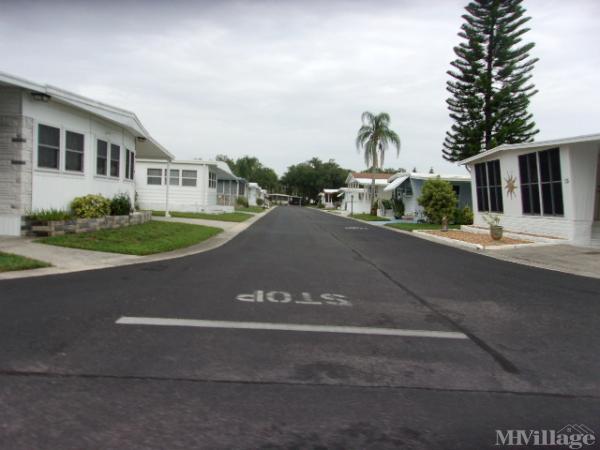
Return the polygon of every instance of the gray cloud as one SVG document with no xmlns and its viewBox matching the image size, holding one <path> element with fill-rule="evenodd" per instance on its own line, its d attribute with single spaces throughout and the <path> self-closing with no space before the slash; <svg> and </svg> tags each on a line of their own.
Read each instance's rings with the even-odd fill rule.
<svg viewBox="0 0 600 450">
<path fill-rule="evenodd" d="M 388 111 L 404 145 L 399 159 L 387 154 L 386 165 L 454 172 L 462 170 L 442 161 L 440 149 L 444 134 L 450 125 L 445 104 L 445 84 L 465 1 L 432 2 L 286 1 L 226 2 L 3 2 L 0 18 L 0 47 L 3 57 L 0 69 L 37 81 L 53 84 L 136 112 L 154 136 L 180 158 L 211 157 L 221 152 L 234 156 L 253 154 L 282 174 L 288 165 L 316 156 L 335 159 L 345 167 L 359 169 L 363 163 L 353 144 L 363 110 Z M 533 76 L 540 92 L 533 100 L 532 109 L 541 132 L 538 139 L 596 132 L 600 121 L 597 75 L 600 64 L 599 40 L 595 20 L 600 10 L 597 1 L 566 2 L 537 0 L 526 2 L 532 30 L 526 37 L 538 43 L 532 54 L 541 58 Z"/>
</svg>

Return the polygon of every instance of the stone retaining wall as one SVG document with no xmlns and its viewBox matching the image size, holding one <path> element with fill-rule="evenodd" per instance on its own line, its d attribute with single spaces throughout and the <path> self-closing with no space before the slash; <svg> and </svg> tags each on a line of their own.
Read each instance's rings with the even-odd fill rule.
<svg viewBox="0 0 600 450">
<path fill-rule="evenodd" d="M 129 215 L 115 216 L 106 216 L 101 218 L 85 219 L 86 218 L 60 221 L 35 222 L 26 219 L 22 227 L 22 234 L 29 236 L 55 236 L 67 234 L 75 234 L 107 229 L 114 229 L 133 225 L 142 224 L 151 220 L 152 215 L 151 211 L 140 211 Z"/>
</svg>

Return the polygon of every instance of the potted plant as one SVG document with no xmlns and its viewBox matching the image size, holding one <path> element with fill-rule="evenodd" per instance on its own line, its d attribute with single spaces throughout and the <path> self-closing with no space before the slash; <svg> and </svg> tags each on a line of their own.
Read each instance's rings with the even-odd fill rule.
<svg viewBox="0 0 600 450">
<path fill-rule="evenodd" d="M 500 224 L 500 216 L 498 215 L 487 214 L 482 216 L 487 223 L 490 227 L 490 234 L 493 240 L 501 240 L 503 235 L 503 228 Z"/>
</svg>

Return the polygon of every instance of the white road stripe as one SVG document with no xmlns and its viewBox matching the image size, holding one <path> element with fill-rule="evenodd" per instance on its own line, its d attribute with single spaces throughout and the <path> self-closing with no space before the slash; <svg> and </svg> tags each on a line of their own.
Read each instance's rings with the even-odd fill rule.
<svg viewBox="0 0 600 450">
<path fill-rule="evenodd" d="M 314 332 L 395 336 L 436 338 L 457 339 L 469 339 L 466 335 L 460 332 L 416 330 L 385 328 L 342 326 L 335 326 L 277 323 L 243 322 L 166 318 L 136 317 L 127 317 L 125 316 L 118 319 L 115 323 L 125 325 L 144 325 L 190 327 L 232 329 L 267 330 L 282 331 L 291 331 Z"/>
</svg>

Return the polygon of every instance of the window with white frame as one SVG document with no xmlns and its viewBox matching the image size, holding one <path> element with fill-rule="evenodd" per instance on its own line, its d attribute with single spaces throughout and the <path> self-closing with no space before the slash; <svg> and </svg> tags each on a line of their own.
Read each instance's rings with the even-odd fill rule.
<svg viewBox="0 0 600 450">
<path fill-rule="evenodd" d="M 65 170 L 69 171 L 84 172 L 84 135 L 76 132 L 66 131 L 65 161 Z"/>
<path fill-rule="evenodd" d="M 120 177 L 120 146 L 115 144 L 111 144 L 110 161 L 110 177 Z"/>
<path fill-rule="evenodd" d="M 148 168 L 147 171 L 147 184 L 150 185 L 161 185 L 162 183 L 162 169 Z"/>
<path fill-rule="evenodd" d="M 101 140 L 97 140 L 97 144 L 96 175 L 107 175 L 108 148 L 108 142 Z"/>
<path fill-rule="evenodd" d="M 194 187 L 197 186 L 197 171 L 195 170 L 182 170 L 181 181 L 182 186 Z"/>
<path fill-rule="evenodd" d="M 38 127 L 38 167 L 44 168 L 59 169 L 60 147 L 60 129 L 40 124 Z"/>
<path fill-rule="evenodd" d="M 180 182 L 179 181 L 179 172 L 181 172 L 177 169 L 170 169 L 170 171 L 169 184 L 173 186 L 179 186 Z"/>
<path fill-rule="evenodd" d="M 209 171 L 209 188 L 211 188 L 215 189 L 217 186 L 217 175 L 215 172 Z"/>
</svg>

